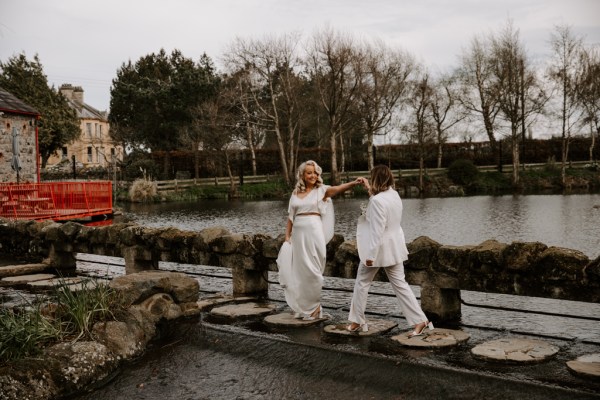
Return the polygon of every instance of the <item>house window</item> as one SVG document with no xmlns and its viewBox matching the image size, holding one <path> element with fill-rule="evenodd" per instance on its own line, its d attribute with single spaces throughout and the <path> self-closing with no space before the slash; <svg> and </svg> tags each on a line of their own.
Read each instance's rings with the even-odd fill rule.
<svg viewBox="0 0 600 400">
<path fill-rule="evenodd" d="M 87 135 L 90 139 L 92 136 L 92 124 L 90 123 L 86 123 L 86 129 Z"/>
<path fill-rule="evenodd" d="M 89 163 L 93 162 L 93 158 L 92 147 L 87 147 L 87 162 Z"/>
<path fill-rule="evenodd" d="M 103 136 L 102 128 L 102 125 L 99 125 L 99 136 L 101 140 Z"/>
<path fill-rule="evenodd" d="M 99 137 L 99 127 L 98 123 L 95 123 L 95 136 L 98 137 Z"/>
<path fill-rule="evenodd" d="M 115 162 L 116 156 L 115 148 L 111 148 L 111 162 Z"/>
<path fill-rule="evenodd" d="M 61 159 L 64 160 L 68 158 L 68 151 L 67 147 L 62 147 Z"/>
</svg>

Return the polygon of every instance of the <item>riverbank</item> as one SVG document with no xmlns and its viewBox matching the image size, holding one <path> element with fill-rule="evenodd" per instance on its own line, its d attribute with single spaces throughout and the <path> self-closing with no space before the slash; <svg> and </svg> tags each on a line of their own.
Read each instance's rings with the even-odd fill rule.
<svg viewBox="0 0 600 400">
<path fill-rule="evenodd" d="M 591 168 L 567 168 L 566 173 L 566 183 L 562 184 L 560 168 L 554 165 L 548 165 L 541 168 L 531 168 L 521 171 L 519 185 L 512 185 L 511 174 L 494 171 L 484 171 L 476 173 L 468 179 L 450 178 L 447 173 L 428 174 L 426 170 L 423 180 L 423 191 L 419 190 L 419 179 L 417 175 L 404 176 L 401 170 L 397 172 L 396 186 L 402 197 L 410 198 L 417 197 L 456 197 L 472 195 L 535 194 L 600 193 L 600 170 Z M 161 191 L 145 199 L 146 202 L 163 202 L 208 199 L 288 199 L 291 188 L 281 179 L 275 179 L 267 182 L 239 184 L 237 179 L 234 185 L 215 185 L 192 186 L 177 190 Z M 116 200 L 120 202 L 131 202 L 128 186 L 115 190 Z M 359 186 L 346 193 L 350 196 L 367 196 L 365 190 Z"/>
</svg>

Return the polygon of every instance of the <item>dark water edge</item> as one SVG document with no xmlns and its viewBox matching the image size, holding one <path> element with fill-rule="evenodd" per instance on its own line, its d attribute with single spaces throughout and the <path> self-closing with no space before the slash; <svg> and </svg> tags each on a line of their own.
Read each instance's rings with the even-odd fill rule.
<svg viewBox="0 0 600 400">
<path fill-rule="evenodd" d="M 72 400 L 155 399 L 331 399 L 343 398 L 374 399 L 499 399 L 526 398 L 531 400 L 544 399 L 598 399 L 598 385 L 566 374 L 552 372 L 563 360 L 559 358 L 541 365 L 515 367 L 479 362 L 468 357 L 466 345 L 450 350 L 413 350 L 392 346 L 384 338 L 340 340 L 325 337 L 316 326 L 290 338 L 284 333 L 260 331 L 253 329 L 254 322 L 243 325 L 217 325 L 203 321 L 199 323 L 178 324 L 171 329 L 176 331 L 171 339 L 154 342 L 154 347 L 136 362 L 126 366 L 120 374 L 105 386 L 83 395 L 71 397 Z"/>
</svg>

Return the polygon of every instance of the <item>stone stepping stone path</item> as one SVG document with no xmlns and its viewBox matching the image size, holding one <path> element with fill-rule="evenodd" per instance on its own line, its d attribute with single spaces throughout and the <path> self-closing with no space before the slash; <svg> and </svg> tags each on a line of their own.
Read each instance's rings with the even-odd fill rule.
<svg viewBox="0 0 600 400">
<path fill-rule="evenodd" d="M 324 329 L 325 332 L 330 334 L 350 336 L 372 336 L 382 334 L 391 330 L 395 328 L 398 324 L 394 321 L 378 319 L 370 319 L 367 321 L 369 330 L 366 332 L 358 331 L 360 332 L 349 332 L 346 328 L 350 323 L 349 321 L 342 324 L 331 325 L 327 325 Z"/>
<path fill-rule="evenodd" d="M 455 346 L 463 342 L 465 342 L 470 338 L 469 334 L 461 330 L 456 330 L 440 328 L 436 328 L 432 330 L 426 329 L 423 335 L 411 337 L 408 335 L 413 331 L 409 331 L 392 337 L 391 339 L 399 343 L 404 346 L 419 348 L 441 348 Z"/>
<path fill-rule="evenodd" d="M 566 363 L 569 370 L 575 374 L 584 377 L 600 378 L 600 353 L 595 353 L 593 354 L 589 354 L 578 357 L 576 360 L 569 361 Z"/>
<path fill-rule="evenodd" d="M 537 363 L 542 362 L 555 355 L 559 351 L 558 347 L 540 340 L 513 338 L 509 339 L 508 338 L 485 342 L 474 347 L 471 352 L 474 357 L 488 361 L 495 361 L 511 363 Z"/>
<path fill-rule="evenodd" d="M 15 286 L 20 285 L 26 285 L 38 281 L 46 281 L 57 277 L 53 274 L 29 274 L 31 275 L 26 275 L 6 277 L 1 279 L 2 284 L 7 285 Z"/>
<path fill-rule="evenodd" d="M 59 286 L 78 284 L 82 282 L 83 278 L 79 277 L 71 277 L 67 278 L 56 278 L 44 280 L 40 280 L 29 282 L 27 286 L 34 289 L 48 289 L 53 288 Z"/>
<path fill-rule="evenodd" d="M 271 304 L 252 302 L 247 303 L 226 305 L 224 306 L 213 308 L 210 313 L 212 316 L 230 319 L 245 319 L 263 316 L 272 313 L 276 306 Z"/>
<path fill-rule="evenodd" d="M 328 317 L 321 318 L 312 320 L 306 320 L 294 318 L 294 314 L 289 312 L 280 313 L 267 316 L 264 320 L 265 323 L 276 326 L 293 327 L 304 327 L 314 325 L 329 319 Z"/>
<path fill-rule="evenodd" d="M 256 301 L 256 297 L 250 297 L 246 296 L 240 297 L 236 297 L 229 295 L 220 295 L 218 296 L 206 297 L 201 299 L 197 301 L 198 307 L 201 311 L 206 311 L 218 305 L 222 305 L 230 303 L 242 303 L 252 301 Z"/>
</svg>

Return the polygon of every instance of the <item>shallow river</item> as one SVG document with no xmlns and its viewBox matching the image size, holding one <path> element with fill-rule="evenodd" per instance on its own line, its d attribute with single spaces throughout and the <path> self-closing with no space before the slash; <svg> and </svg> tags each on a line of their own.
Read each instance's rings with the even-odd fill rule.
<svg viewBox="0 0 600 400">
<path fill-rule="evenodd" d="M 404 199 L 403 226 L 408 242 L 423 234 L 443 244 L 454 245 L 478 244 L 485 240 L 494 239 L 504 243 L 516 241 L 537 241 L 550 245 L 580 250 L 592 259 L 600 255 L 600 194 L 582 195 L 531 195 L 481 196 L 453 198 Z M 221 225 L 236 233 L 265 233 L 275 237 L 284 232 L 288 200 L 235 201 L 217 200 L 205 201 L 156 204 L 128 204 L 123 207 L 125 215 L 139 224 L 155 227 L 175 226 L 183 230 L 197 231 L 210 226 Z M 343 234 L 347 240 L 355 237 L 356 218 L 360 213 L 360 203 L 367 202 L 366 198 L 335 199 L 336 232 Z"/>
</svg>

